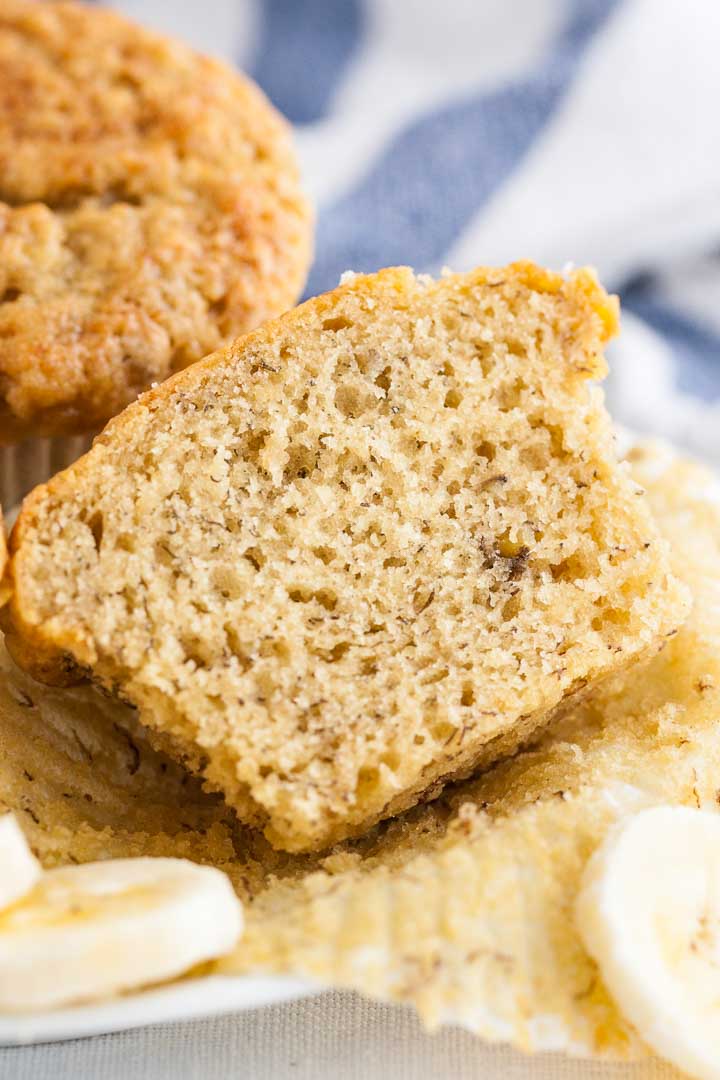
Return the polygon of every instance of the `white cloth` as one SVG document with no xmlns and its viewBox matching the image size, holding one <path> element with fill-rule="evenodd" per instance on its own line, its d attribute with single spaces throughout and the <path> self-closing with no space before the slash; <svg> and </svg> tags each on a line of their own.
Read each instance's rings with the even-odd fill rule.
<svg viewBox="0 0 720 1080">
<path fill-rule="evenodd" d="M 350 994 L 330 993 L 321 996 L 228 1017 L 153 1028 L 61 1044 L 0 1050 L 0 1080 L 277 1080 L 682 1080 L 677 1072 L 658 1062 L 628 1066 L 573 1061 L 556 1055 L 524 1056 L 505 1047 L 487 1047 L 469 1033 L 447 1028 L 431 1035 L 423 1031 L 411 1010 L 375 1004 Z"/>
</svg>

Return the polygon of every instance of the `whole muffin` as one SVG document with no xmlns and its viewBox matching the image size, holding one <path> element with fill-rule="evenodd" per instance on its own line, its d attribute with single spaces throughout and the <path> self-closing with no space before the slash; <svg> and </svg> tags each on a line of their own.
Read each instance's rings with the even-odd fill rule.
<svg viewBox="0 0 720 1080">
<path fill-rule="evenodd" d="M 97 430 L 141 391 L 292 305 L 303 285 L 311 251 L 311 214 L 302 193 L 288 127 L 253 83 L 224 65 L 143 28 L 110 11 L 68 3 L 39 4 L 22 0 L 4 0 L 0 12 L 0 357 L 0 447 L 39 437 L 75 436 Z M 45 448 L 41 473 L 63 462 L 68 446 Z M 11 483 L 7 461 L 0 471 L 3 487 Z M 69 456 L 81 449 L 76 439 Z"/>
</svg>

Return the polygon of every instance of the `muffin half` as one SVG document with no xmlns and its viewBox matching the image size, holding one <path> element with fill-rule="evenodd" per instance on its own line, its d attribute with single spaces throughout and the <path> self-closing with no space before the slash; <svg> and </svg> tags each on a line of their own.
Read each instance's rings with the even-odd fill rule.
<svg viewBox="0 0 720 1080">
<path fill-rule="evenodd" d="M 523 263 L 430 281 L 402 268 L 354 279 L 250 335 L 144 396 L 110 424 L 86 457 L 28 498 L 12 536 L 10 646 L 19 660 L 49 682 L 89 675 L 137 707 L 155 742 L 222 790 L 243 819 L 264 829 L 272 844 L 291 850 L 322 848 L 438 792 L 446 781 L 470 773 L 529 739 L 562 701 L 662 643 L 685 617 L 685 593 L 669 572 L 666 548 L 626 467 L 616 464 L 610 422 L 592 380 L 605 374 L 601 348 L 616 326 L 616 306 L 586 270 L 564 278 Z"/>
</svg>

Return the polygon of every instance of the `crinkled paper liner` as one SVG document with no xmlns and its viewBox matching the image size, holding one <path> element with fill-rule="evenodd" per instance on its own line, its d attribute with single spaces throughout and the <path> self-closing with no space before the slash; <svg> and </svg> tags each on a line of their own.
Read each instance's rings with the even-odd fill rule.
<svg viewBox="0 0 720 1080">
<path fill-rule="evenodd" d="M 16 445 L 5 447 L 0 446 L 0 505 L 7 509 L 16 507 L 35 486 L 45 482 L 58 472 L 70 465 L 89 449 L 92 443 L 93 435 L 74 436 L 27 440 Z"/>
</svg>

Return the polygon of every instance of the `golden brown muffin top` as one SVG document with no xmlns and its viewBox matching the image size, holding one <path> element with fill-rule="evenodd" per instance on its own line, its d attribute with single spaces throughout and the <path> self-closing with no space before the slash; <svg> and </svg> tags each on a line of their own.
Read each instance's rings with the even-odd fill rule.
<svg viewBox="0 0 720 1080">
<path fill-rule="evenodd" d="M 296 162 L 285 124 L 254 84 L 223 65 L 107 11 L 71 3 L 39 4 L 10 0 L 0 10 L 0 355 L 0 445 L 31 435 L 67 434 L 97 428 L 147 387 L 291 305 L 302 286 L 310 254 L 311 215 L 299 187 Z"/>
</svg>

